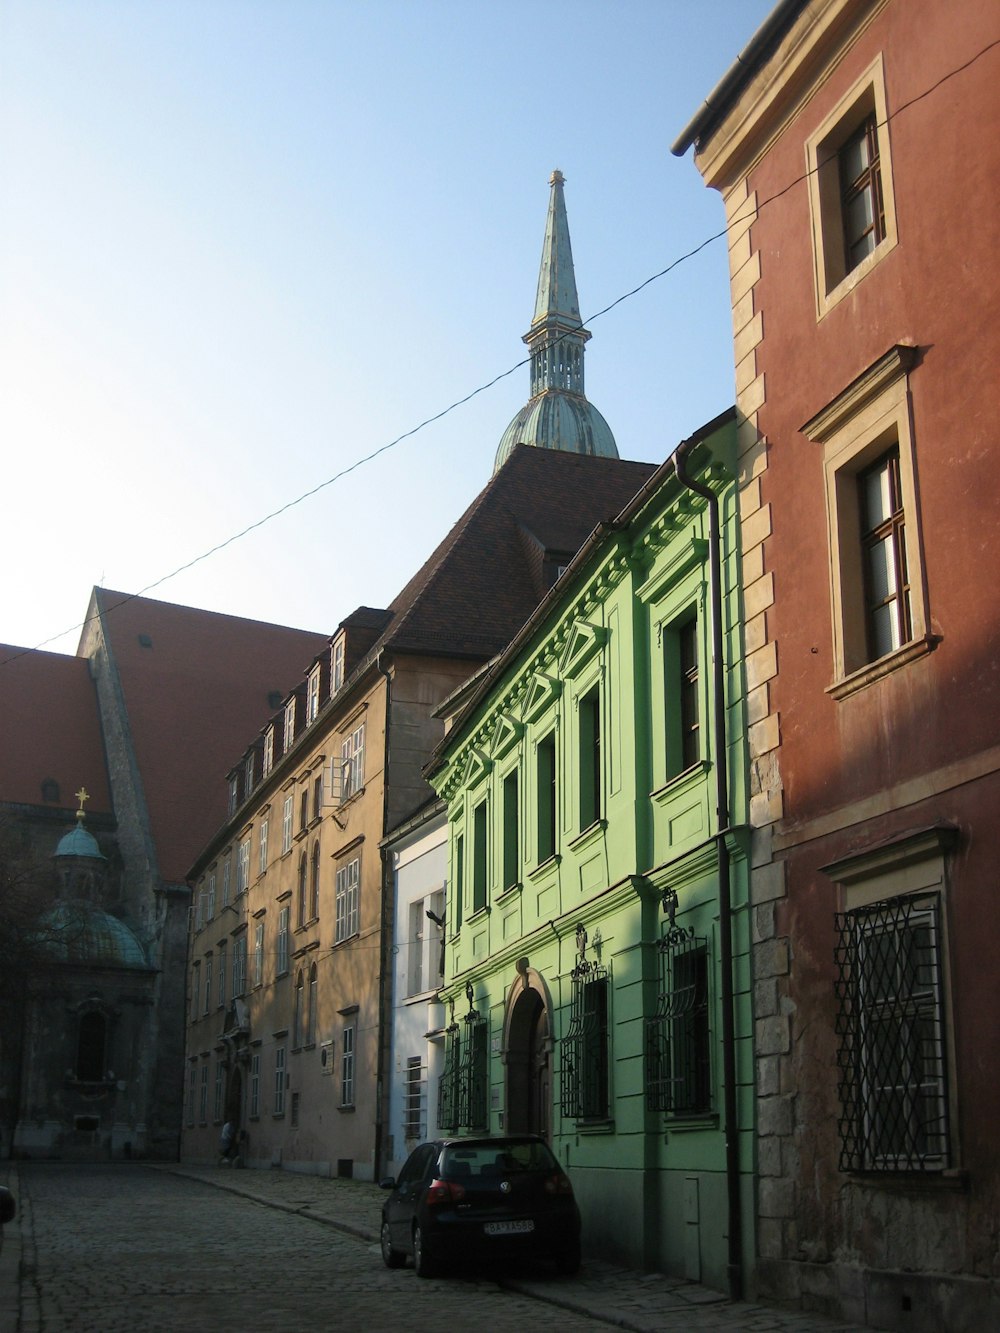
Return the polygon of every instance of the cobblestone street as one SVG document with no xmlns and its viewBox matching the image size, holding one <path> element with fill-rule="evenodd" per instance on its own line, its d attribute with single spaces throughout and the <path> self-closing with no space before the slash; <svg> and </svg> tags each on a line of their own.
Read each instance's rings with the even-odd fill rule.
<svg viewBox="0 0 1000 1333">
<path fill-rule="evenodd" d="M 20 1216 L 7 1233 L 0 1265 L 0 1327 L 6 1333 L 118 1333 L 127 1330 L 255 1330 L 264 1333 L 343 1328 L 427 1330 L 489 1328 L 492 1333 L 509 1333 L 541 1319 L 551 1329 L 746 1330 L 755 1333 L 830 1333 L 848 1326 L 728 1301 L 705 1288 L 587 1261 L 578 1279 L 559 1278 L 539 1269 L 503 1276 L 457 1274 L 435 1281 L 418 1281 L 411 1269 L 391 1272 L 383 1267 L 376 1240 L 381 1193 L 374 1185 L 291 1174 L 199 1167 L 22 1165 L 10 1183 L 19 1192 Z"/>
</svg>

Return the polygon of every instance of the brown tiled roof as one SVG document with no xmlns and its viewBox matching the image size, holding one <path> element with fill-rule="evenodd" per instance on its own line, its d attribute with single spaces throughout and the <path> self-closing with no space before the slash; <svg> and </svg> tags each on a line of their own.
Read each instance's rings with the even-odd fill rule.
<svg viewBox="0 0 1000 1333">
<path fill-rule="evenodd" d="M 130 732 L 151 822 L 161 876 L 170 881 L 181 881 L 196 855 L 226 818 L 226 772 L 275 710 L 267 697 L 273 690 L 284 696 L 328 641 L 329 636 L 99 589 L 94 590 L 106 634 L 119 673 Z"/>
<path fill-rule="evenodd" d="M 75 810 L 78 805 L 74 795 L 83 785 L 91 797 L 85 808 L 92 813 L 111 813 L 112 807 L 96 694 L 86 661 L 57 653 L 0 645 L 0 760 L 0 802 L 35 805 L 51 804 L 56 809 Z M 59 801 L 43 802 L 42 781 L 52 778 L 59 786 Z"/>
<path fill-rule="evenodd" d="M 393 618 L 383 637 L 383 645 L 397 651 L 489 658 L 504 648 L 548 590 L 542 562 L 548 557 L 561 557 L 565 564 L 598 523 L 614 518 L 655 470 L 655 465 L 518 446 L 421 568 L 391 603 Z"/>
</svg>

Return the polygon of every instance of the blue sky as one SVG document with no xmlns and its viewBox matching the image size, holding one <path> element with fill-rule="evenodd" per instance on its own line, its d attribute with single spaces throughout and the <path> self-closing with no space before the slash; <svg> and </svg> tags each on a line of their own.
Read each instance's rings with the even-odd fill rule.
<svg viewBox="0 0 1000 1333">
<path fill-rule="evenodd" d="M 725 242 L 717 242 L 600 319 L 587 318 L 724 227 L 721 199 L 704 187 L 690 157 L 673 159 L 668 146 L 771 8 L 771 0 L 503 0 L 0 0 L 0 432 L 6 505 L 0 537 L 5 578 L 0 641 L 74 652 L 92 584 L 139 592 L 515 365 L 532 313 L 551 170 L 562 169 L 583 316 L 588 319 L 587 394 L 613 427 L 622 457 L 661 461 L 678 441 L 734 401 Z M 328 632 L 358 604 L 387 604 L 488 479 L 502 429 L 529 395 L 526 366 L 455 412 L 147 594 L 157 598 Z"/>
</svg>

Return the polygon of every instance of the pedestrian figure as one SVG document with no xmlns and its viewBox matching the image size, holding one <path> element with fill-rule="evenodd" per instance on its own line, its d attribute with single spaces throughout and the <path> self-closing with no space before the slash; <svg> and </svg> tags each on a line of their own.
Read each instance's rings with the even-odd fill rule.
<svg viewBox="0 0 1000 1333">
<path fill-rule="evenodd" d="M 220 1150 L 221 1154 L 220 1165 L 231 1165 L 239 1152 L 239 1142 L 235 1124 L 231 1121 L 226 1121 L 222 1129 L 220 1140 Z"/>
</svg>

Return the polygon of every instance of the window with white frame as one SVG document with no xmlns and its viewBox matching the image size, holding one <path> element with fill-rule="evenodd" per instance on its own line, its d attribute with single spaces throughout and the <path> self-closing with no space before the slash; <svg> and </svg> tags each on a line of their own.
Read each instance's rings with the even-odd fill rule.
<svg viewBox="0 0 1000 1333">
<path fill-rule="evenodd" d="M 209 1070 L 207 1062 L 202 1064 L 200 1074 L 199 1107 L 199 1122 L 203 1125 L 207 1123 L 208 1113 L 208 1080 Z"/>
<path fill-rule="evenodd" d="M 335 942 L 339 942 L 357 934 L 359 930 L 359 892 L 360 858 L 355 858 L 337 870 L 336 879 L 336 913 Z"/>
<path fill-rule="evenodd" d="M 319 916 L 320 898 L 320 845 L 318 841 L 313 845 L 311 856 L 310 875 L 310 896 L 309 915 L 311 920 L 317 920 Z"/>
<path fill-rule="evenodd" d="M 424 1072 L 420 1055 L 407 1058 L 405 1077 L 404 1102 L 404 1135 L 407 1140 L 420 1140 L 423 1138 Z"/>
<path fill-rule="evenodd" d="M 221 1120 L 224 1088 L 224 1066 L 222 1060 L 217 1059 L 215 1069 L 215 1081 L 213 1111 L 213 1119 L 217 1122 Z"/>
<path fill-rule="evenodd" d="M 226 990 L 226 947 L 225 943 L 220 943 L 218 951 L 218 983 L 217 1002 L 219 1007 L 224 1007 L 227 1001 Z"/>
<path fill-rule="evenodd" d="M 252 1118 L 258 1118 L 260 1114 L 260 1053 L 255 1051 L 251 1055 L 250 1066 L 248 1115 Z"/>
<path fill-rule="evenodd" d="M 318 971 L 317 964 L 313 963 L 310 969 L 306 1020 L 305 1027 L 305 1041 L 307 1045 L 314 1045 L 316 1040 L 318 984 Z"/>
<path fill-rule="evenodd" d="M 249 836 L 240 844 L 238 851 L 237 874 L 236 892 L 238 896 L 247 892 L 249 884 L 249 875 L 251 844 L 251 840 Z"/>
<path fill-rule="evenodd" d="M 910 419 L 908 373 L 916 366 L 917 348 L 899 345 L 889 350 L 802 428 L 806 437 L 823 446 L 824 481 L 830 548 L 834 676 L 829 692 L 838 699 L 934 647 L 937 639 L 930 634 L 917 494 L 916 455 Z"/>
<path fill-rule="evenodd" d="M 228 793 L 227 806 L 228 814 L 231 815 L 235 813 L 239 802 L 239 784 L 238 775 L 233 774 L 228 778 Z"/>
<path fill-rule="evenodd" d="M 822 317 L 853 288 L 897 243 L 888 118 L 883 67 L 880 56 L 837 104 L 805 143 L 813 241 L 817 314 Z"/>
<path fill-rule="evenodd" d="M 208 1014 L 211 1007 L 213 975 L 213 957 L 211 953 L 205 956 L 204 973 L 203 1010 L 204 1014 Z"/>
<path fill-rule="evenodd" d="M 349 1107 L 354 1105 L 355 1093 L 355 1039 L 356 1029 L 354 1025 L 344 1027 L 341 1062 L 341 1106 Z"/>
<path fill-rule="evenodd" d="M 302 1041 L 304 998 L 304 978 L 301 969 L 297 974 L 295 983 L 292 1033 L 292 1046 L 293 1052 L 302 1046 Z"/>
<path fill-rule="evenodd" d="M 289 852 L 291 848 L 293 839 L 293 794 L 287 794 L 283 802 L 282 825 L 282 854 Z"/>
<path fill-rule="evenodd" d="M 204 920 L 204 893 L 200 891 L 195 894 L 195 916 L 194 927 L 196 932 L 201 930 Z"/>
<path fill-rule="evenodd" d="M 331 653 L 331 694 L 335 694 L 344 684 L 345 644 L 343 634 L 334 642 Z"/>
<path fill-rule="evenodd" d="M 243 786 L 244 799 L 247 799 L 253 791 L 255 772 L 255 755 L 252 750 L 244 762 L 244 788 Z"/>
<path fill-rule="evenodd" d="M 441 984 L 443 970 L 443 953 L 442 948 L 444 913 L 444 891 L 439 891 L 411 903 L 409 910 L 409 922 L 407 946 L 407 995 L 415 995 L 435 988 Z"/>
<path fill-rule="evenodd" d="M 360 791 L 364 783 L 365 731 L 365 726 L 362 722 L 342 743 L 341 754 L 342 767 L 341 780 L 341 798 L 344 802 Z"/>
<path fill-rule="evenodd" d="M 272 770 L 274 759 L 274 728 L 272 724 L 265 731 L 263 739 L 262 760 L 262 777 L 268 776 Z"/>
<path fill-rule="evenodd" d="M 259 874 L 263 875 L 267 871 L 268 857 L 268 840 L 269 822 L 268 818 L 264 818 L 261 822 L 259 828 L 258 853 Z"/>
<path fill-rule="evenodd" d="M 231 896 L 231 859 L 227 851 L 226 858 L 223 863 L 222 876 L 222 906 L 225 907 L 229 905 Z"/>
<path fill-rule="evenodd" d="M 233 962 L 233 998 L 241 997 L 245 994 L 246 984 L 247 940 L 245 932 L 237 938 L 234 945 Z"/>
<path fill-rule="evenodd" d="M 289 908 L 286 904 L 280 908 L 278 916 L 277 949 L 277 975 L 285 975 L 289 970 Z"/>
<path fill-rule="evenodd" d="M 189 1009 L 191 1023 L 197 1020 L 198 1013 L 198 1002 L 201 991 L 201 965 L 199 961 L 195 961 L 192 965 L 191 978 L 191 989 Z"/>
<path fill-rule="evenodd" d="M 283 723 L 283 753 L 287 753 L 291 748 L 295 738 L 296 706 L 296 700 L 293 695 L 285 704 Z"/>
<path fill-rule="evenodd" d="M 216 910 L 216 872 L 213 870 L 208 877 L 208 883 L 206 903 L 206 911 L 207 919 L 211 920 L 214 918 Z"/>
<path fill-rule="evenodd" d="M 254 939 L 253 970 L 253 983 L 255 987 L 263 984 L 264 961 L 264 940 L 265 922 L 261 920 L 256 923 Z"/>
<path fill-rule="evenodd" d="M 273 1115 L 280 1115 L 284 1113 L 286 1081 L 286 1048 L 282 1046 L 275 1049 L 273 1101 Z"/>
<path fill-rule="evenodd" d="M 314 722 L 319 712 L 320 700 L 320 667 L 318 663 L 309 674 L 307 682 L 306 709 L 306 724 L 309 725 Z"/>
<path fill-rule="evenodd" d="M 306 918 L 306 912 L 308 877 L 307 860 L 304 850 L 299 856 L 297 887 L 297 925 L 300 929 L 304 925 Z"/>
</svg>

